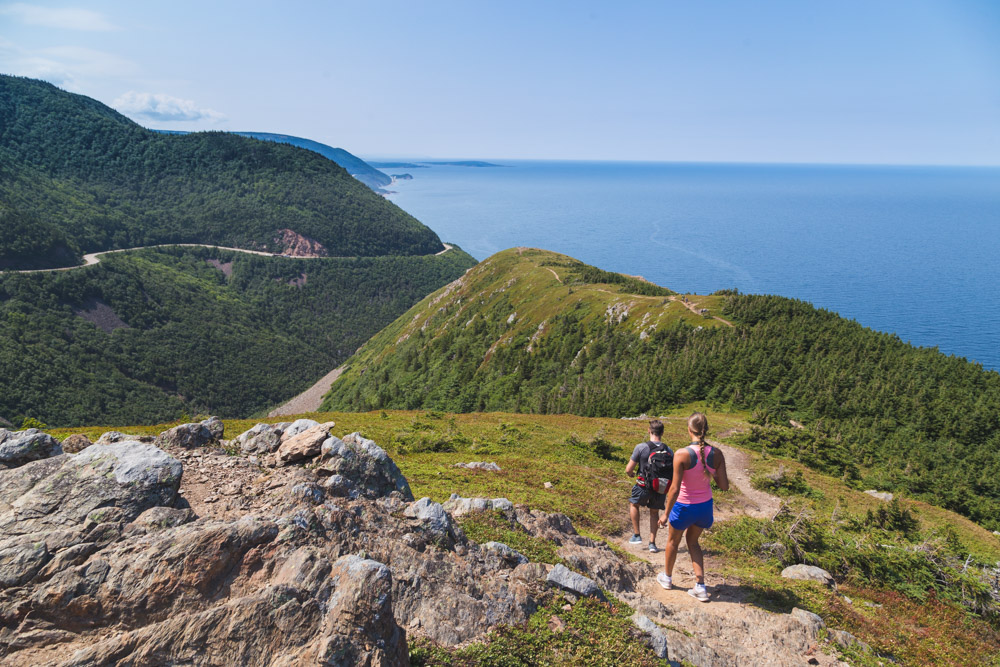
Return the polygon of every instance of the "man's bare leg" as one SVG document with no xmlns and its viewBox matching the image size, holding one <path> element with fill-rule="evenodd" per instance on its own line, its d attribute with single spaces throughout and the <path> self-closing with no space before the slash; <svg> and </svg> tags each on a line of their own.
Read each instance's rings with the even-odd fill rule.
<svg viewBox="0 0 1000 667">
<path fill-rule="evenodd" d="M 633 528 L 633 535 L 640 535 L 639 520 L 640 522 L 640 510 L 637 504 L 629 502 L 629 506 L 630 516 Z"/>
<path fill-rule="evenodd" d="M 650 534 L 649 541 L 651 543 L 655 543 L 658 527 L 659 511 L 658 509 L 650 508 L 649 523 Z"/>
</svg>

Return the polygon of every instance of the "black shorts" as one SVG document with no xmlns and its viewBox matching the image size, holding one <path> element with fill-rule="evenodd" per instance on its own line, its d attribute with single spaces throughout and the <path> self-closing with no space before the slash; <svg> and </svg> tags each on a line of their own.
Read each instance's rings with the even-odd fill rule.
<svg viewBox="0 0 1000 667">
<path fill-rule="evenodd" d="M 633 485 L 629 502 L 641 507 L 649 507 L 650 509 L 665 510 L 665 501 L 666 495 L 649 491 L 637 485 Z"/>
</svg>

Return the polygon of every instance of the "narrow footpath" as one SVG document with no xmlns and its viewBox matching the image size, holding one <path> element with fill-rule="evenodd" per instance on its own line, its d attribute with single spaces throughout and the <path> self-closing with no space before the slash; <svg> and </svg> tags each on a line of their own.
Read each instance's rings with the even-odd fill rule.
<svg viewBox="0 0 1000 667">
<path fill-rule="evenodd" d="M 826 654 L 803 632 L 801 623 L 788 614 L 772 613 L 749 602 L 747 591 L 724 575 L 722 563 L 710 553 L 705 554 L 706 585 L 711 596 L 709 604 L 698 601 L 687 594 L 696 582 L 686 544 L 682 543 L 674 566 L 672 590 L 663 589 L 652 574 L 640 581 L 637 590 L 649 602 L 641 610 L 662 625 L 680 631 L 671 637 L 675 642 L 692 642 L 703 646 L 704 658 L 697 664 L 714 665 L 843 665 L 836 657 Z M 720 447 L 725 453 L 729 478 L 738 495 L 716 511 L 716 522 L 733 519 L 741 515 L 771 519 L 781 507 L 781 499 L 751 487 L 747 454 L 739 449 L 708 440 L 711 445 Z M 640 525 L 643 542 L 639 545 L 628 544 L 631 526 L 624 531 L 624 537 L 607 538 L 634 556 L 653 565 L 657 573 L 663 570 L 665 559 L 663 550 L 667 540 L 666 527 L 659 530 L 656 540 L 659 552 L 648 552 L 648 511 L 643 508 Z"/>
</svg>

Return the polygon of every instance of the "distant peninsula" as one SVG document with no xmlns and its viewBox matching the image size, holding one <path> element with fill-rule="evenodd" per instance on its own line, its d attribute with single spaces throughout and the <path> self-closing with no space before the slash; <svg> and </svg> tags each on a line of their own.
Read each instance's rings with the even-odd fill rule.
<svg viewBox="0 0 1000 667">
<path fill-rule="evenodd" d="M 374 167 L 382 169 L 386 168 L 395 169 L 412 169 L 427 168 L 430 166 L 454 166 L 480 168 L 497 168 L 506 166 L 482 161 L 468 160 L 470 161 L 423 161 L 418 163 L 406 162 L 388 162 L 368 161 L 368 164 Z"/>
</svg>

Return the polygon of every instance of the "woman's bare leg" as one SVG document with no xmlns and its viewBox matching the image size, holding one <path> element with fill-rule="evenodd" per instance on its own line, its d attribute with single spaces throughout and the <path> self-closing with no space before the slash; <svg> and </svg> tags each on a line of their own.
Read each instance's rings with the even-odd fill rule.
<svg viewBox="0 0 1000 667">
<path fill-rule="evenodd" d="M 684 532 L 676 529 L 668 524 L 668 541 L 665 550 L 665 571 L 668 576 L 672 576 L 672 570 L 673 570 L 680 542 L 683 536 Z"/>
<path fill-rule="evenodd" d="M 704 584 L 704 573 L 703 552 L 698 542 L 699 538 L 703 531 L 701 527 L 693 525 L 686 530 L 686 541 L 691 559 L 697 583 Z"/>
</svg>

